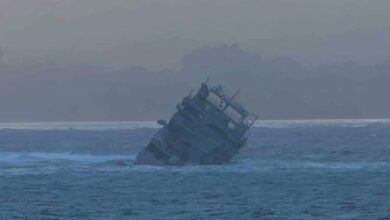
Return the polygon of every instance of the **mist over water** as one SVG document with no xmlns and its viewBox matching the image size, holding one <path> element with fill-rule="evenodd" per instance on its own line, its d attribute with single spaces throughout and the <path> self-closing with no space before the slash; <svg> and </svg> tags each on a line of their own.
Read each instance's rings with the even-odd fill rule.
<svg viewBox="0 0 390 220">
<path fill-rule="evenodd" d="M 259 121 L 251 131 L 249 143 L 234 160 L 224 165 L 209 166 L 161 167 L 133 165 L 134 159 L 138 151 L 147 144 L 150 138 L 157 130 L 152 123 L 119 123 L 115 126 L 111 123 L 101 123 L 97 128 L 95 123 L 43 123 L 38 126 L 29 124 L 10 129 L 4 125 L 0 132 L 0 186 L 1 218 L 21 218 L 94 219 L 98 218 L 133 219 L 153 218 L 158 211 L 160 219 L 207 218 L 235 219 L 239 218 L 252 219 L 325 219 L 369 219 L 388 218 L 390 213 L 388 196 L 390 192 L 387 184 L 390 180 L 390 123 L 386 120 L 323 120 L 321 121 Z"/>
</svg>

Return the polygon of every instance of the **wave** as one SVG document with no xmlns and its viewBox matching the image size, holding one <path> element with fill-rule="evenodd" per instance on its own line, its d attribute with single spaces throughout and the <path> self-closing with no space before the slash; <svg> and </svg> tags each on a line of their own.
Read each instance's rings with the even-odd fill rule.
<svg viewBox="0 0 390 220">
<path fill-rule="evenodd" d="M 382 168 L 390 168 L 390 163 L 386 162 L 318 162 L 306 161 L 304 162 L 289 162 L 281 165 L 282 167 L 287 168 L 295 169 L 299 168 L 310 169 L 319 169 L 334 170 L 338 170 L 342 171 L 347 170 L 373 169 Z"/>
<path fill-rule="evenodd" d="M 42 153 L 38 152 L 30 153 L 24 153 L 4 152 L 0 152 L 0 162 L 13 163 L 27 162 L 42 161 L 70 161 L 90 163 L 101 163 L 110 161 L 121 160 L 134 160 L 136 155 L 95 155 L 83 154 L 61 153 Z"/>
<path fill-rule="evenodd" d="M 122 121 L 118 122 L 20 122 L 0 123 L 0 129 L 37 130 L 65 130 L 69 129 L 90 130 L 106 130 L 129 129 L 152 128 L 160 128 L 161 126 L 154 121 Z"/>
<path fill-rule="evenodd" d="M 385 161 L 381 162 L 356 161 L 356 162 L 341 162 L 298 160 L 280 160 L 249 158 L 238 158 L 229 163 L 222 165 L 196 165 L 179 167 L 165 166 L 133 165 L 136 155 L 95 155 L 83 154 L 61 153 L 49 153 L 35 152 L 27 153 L 5 152 L 0 152 L 0 167 L 4 168 L 0 173 L 0 175 L 15 175 L 53 173 L 59 172 L 65 169 L 71 172 L 120 172 L 163 173 L 178 172 L 183 174 L 200 173 L 249 173 L 292 172 L 302 171 L 313 172 L 321 171 L 332 172 L 363 171 L 390 170 L 390 162 Z"/>
<path fill-rule="evenodd" d="M 204 165 L 176 167 L 164 167 L 144 165 L 137 165 L 129 167 L 132 171 L 143 172 L 177 172 L 185 174 L 190 173 L 245 173 L 249 174 L 254 173 L 260 173 L 289 172 L 305 171 L 310 172 L 324 171 L 329 172 L 363 171 L 361 170 L 370 171 L 381 170 L 386 169 L 386 170 L 390 169 L 390 162 L 326 162 L 304 161 L 292 161 L 270 160 L 242 159 L 241 160 L 237 160 L 227 164 L 221 165 Z"/>
</svg>

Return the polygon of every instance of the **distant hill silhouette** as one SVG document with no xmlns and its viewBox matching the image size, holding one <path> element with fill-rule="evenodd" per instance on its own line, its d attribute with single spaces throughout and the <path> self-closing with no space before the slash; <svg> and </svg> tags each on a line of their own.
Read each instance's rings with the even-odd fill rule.
<svg viewBox="0 0 390 220">
<path fill-rule="evenodd" d="M 390 61 L 380 63 L 373 65 L 360 65 L 356 63 L 345 63 L 319 66 L 314 68 L 308 68 L 289 58 L 263 59 L 260 55 L 246 52 L 236 45 L 223 45 L 221 46 L 205 46 L 194 50 L 183 57 L 181 69 L 153 72 L 141 67 L 131 67 L 120 71 L 96 66 L 60 66 L 54 63 L 32 63 L 19 66 L 0 65 L 0 121 L 48 121 L 101 120 L 151 120 L 169 117 L 175 110 L 176 103 L 192 89 L 197 89 L 200 82 L 211 76 L 212 83 L 222 83 L 231 91 L 241 88 L 241 92 L 238 98 L 240 100 L 263 119 L 363 118 L 390 118 L 390 102 L 386 101 L 390 90 Z"/>
</svg>

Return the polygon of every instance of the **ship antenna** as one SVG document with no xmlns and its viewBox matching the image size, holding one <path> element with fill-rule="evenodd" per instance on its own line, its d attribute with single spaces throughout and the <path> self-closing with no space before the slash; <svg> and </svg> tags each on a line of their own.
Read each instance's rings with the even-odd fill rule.
<svg viewBox="0 0 390 220">
<path fill-rule="evenodd" d="M 206 80 L 204 83 L 206 86 L 209 81 L 210 79 L 208 76 Z"/>
<path fill-rule="evenodd" d="M 231 97 L 231 101 L 233 101 L 238 94 L 240 93 L 240 89 L 238 89 L 236 93 Z"/>
</svg>

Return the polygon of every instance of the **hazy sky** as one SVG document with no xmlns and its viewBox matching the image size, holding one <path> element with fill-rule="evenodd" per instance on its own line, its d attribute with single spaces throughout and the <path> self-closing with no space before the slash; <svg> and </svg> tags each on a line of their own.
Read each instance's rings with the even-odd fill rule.
<svg viewBox="0 0 390 220">
<path fill-rule="evenodd" d="M 0 42 L 5 54 L 4 61 L 9 63 L 54 61 L 63 64 L 70 65 L 83 63 L 119 67 L 138 65 L 156 69 L 176 67 L 185 53 L 203 44 L 236 43 L 242 44 L 247 49 L 261 53 L 265 51 L 270 55 L 295 56 L 299 59 L 309 47 L 316 48 L 317 43 L 316 39 L 329 38 L 353 31 L 375 33 L 389 32 L 390 24 L 390 1 L 385 0 L 243 0 L 0 0 Z M 296 40 L 292 40 L 288 45 L 281 45 L 284 38 L 299 39 L 304 42 L 314 42 L 297 49 Z M 272 48 L 267 47 L 269 39 L 280 39 L 272 44 Z M 354 59 L 353 55 L 346 54 L 346 59 Z M 324 40 L 321 44 L 333 44 Z M 385 59 L 388 54 L 384 54 L 380 59 Z M 328 57 L 335 56 L 329 52 Z M 366 57 L 357 57 L 361 60 Z M 306 48 L 302 53 L 301 48 Z"/>
<path fill-rule="evenodd" d="M 206 77 L 210 77 L 232 89 L 242 88 L 243 103 L 264 119 L 339 118 L 390 118 L 390 104 L 384 96 L 390 93 L 390 0 L 153 0 L 0 0 L 0 104 L 0 121 L 35 121 L 108 120 L 148 120 L 168 117 L 181 97 L 197 87 Z"/>
</svg>

